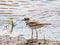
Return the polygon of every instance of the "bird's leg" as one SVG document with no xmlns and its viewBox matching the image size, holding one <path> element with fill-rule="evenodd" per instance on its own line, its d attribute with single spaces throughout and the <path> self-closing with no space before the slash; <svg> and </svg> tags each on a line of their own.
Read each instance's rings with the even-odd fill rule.
<svg viewBox="0 0 60 45">
<path fill-rule="evenodd" d="M 32 33 L 31 38 L 33 42 L 33 30 L 32 28 Z"/>
<path fill-rule="evenodd" d="M 38 40 L 38 33 L 36 29 L 35 28 L 36 34 L 36 40 Z"/>
</svg>

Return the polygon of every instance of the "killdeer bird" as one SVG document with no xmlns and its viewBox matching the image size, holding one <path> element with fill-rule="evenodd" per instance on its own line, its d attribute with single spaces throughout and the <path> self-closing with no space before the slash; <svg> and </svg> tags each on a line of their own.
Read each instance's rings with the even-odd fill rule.
<svg viewBox="0 0 60 45">
<path fill-rule="evenodd" d="M 32 29 L 32 33 L 31 37 L 33 41 L 33 30 L 35 30 L 36 32 L 36 38 L 38 41 L 38 34 L 37 30 L 36 29 L 40 28 L 46 25 L 52 25 L 49 23 L 45 23 L 34 20 L 27 17 L 25 18 L 21 21 L 25 21 L 27 26 Z"/>
</svg>

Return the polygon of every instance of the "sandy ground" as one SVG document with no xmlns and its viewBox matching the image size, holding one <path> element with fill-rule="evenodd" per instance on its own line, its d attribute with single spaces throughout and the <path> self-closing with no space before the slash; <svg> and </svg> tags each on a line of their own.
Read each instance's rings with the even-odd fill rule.
<svg viewBox="0 0 60 45">
<path fill-rule="evenodd" d="M 27 40 L 25 41 L 20 42 L 22 41 L 20 41 L 15 43 L 11 42 L 7 42 L 9 43 L 5 42 L 5 43 L 1 42 L 0 45 L 56 45 L 60 45 L 60 41 L 49 41 L 48 44 L 45 44 L 47 43 L 43 40 L 40 40 L 36 41 L 38 40 L 33 40 L 33 43 L 32 40 Z"/>
</svg>

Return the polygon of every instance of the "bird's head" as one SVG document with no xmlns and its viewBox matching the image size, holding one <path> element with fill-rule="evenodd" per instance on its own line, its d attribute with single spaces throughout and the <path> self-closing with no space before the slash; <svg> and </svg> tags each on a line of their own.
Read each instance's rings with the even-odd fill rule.
<svg viewBox="0 0 60 45">
<path fill-rule="evenodd" d="M 29 21 L 31 19 L 27 17 L 23 19 L 21 20 L 23 21 Z"/>
</svg>

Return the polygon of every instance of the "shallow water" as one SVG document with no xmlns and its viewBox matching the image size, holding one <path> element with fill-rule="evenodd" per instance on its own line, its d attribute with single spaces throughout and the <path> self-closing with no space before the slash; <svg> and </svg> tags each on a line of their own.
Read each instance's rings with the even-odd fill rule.
<svg viewBox="0 0 60 45">
<path fill-rule="evenodd" d="M 34 19 L 38 21 L 49 23 L 53 24 L 52 25 L 41 27 L 43 28 L 37 29 L 38 31 L 39 39 L 43 39 L 45 34 L 45 38 L 51 40 L 60 40 L 60 24 L 59 26 L 60 22 L 60 10 L 59 6 L 60 2 L 59 1 L 55 1 L 51 2 L 51 0 L 48 4 L 48 2 L 36 1 L 28 1 L 26 0 L 20 1 L 19 0 L 14 2 L 18 2 L 19 7 L 18 5 L 18 7 L 13 7 L 12 5 L 12 8 L 16 8 L 18 10 L 13 10 L 12 14 L 13 13 L 12 15 L 15 15 L 11 17 L 15 18 L 14 19 L 14 23 L 17 25 L 14 27 L 13 33 L 11 35 L 9 32 L 9 28 L 10 30 L 11 26 L 10 24 L 8 29 L 4 28 L 4 26 L 8 25 L 5 23 L 6 22 L 1 20 L 8 20 L 8 19 L 10 16 L 11 15 L 7 16 L 6 14 L 0 14 L 0 21 L 1 19 L 0 24 L 0 35 L 4 35 L 7 34 L 11 36 L 23 35 L 23 37 L 26 37 L 24 38 L 29 39 L 31 35 L 31 29 L 27 27 L 26 28 L 25 22 L 21 21 L 21 19 L 25 18 L 23 17 L 28 17 Z M 10 6 L 6 6 L 4 7 L 6 8 L 10 8 Z M 34 34 L 34 39 L 36 35 L 35 36 L 35 31 Z M 0 7 L 0 8 L 3 7 L 5 6 L 3 6 Z M 8 1 L 8 3 L 9 3 L 9 2 Z M 5 15 L 5 16 L 4 17 L 4 15 Z"/>
</svg>

